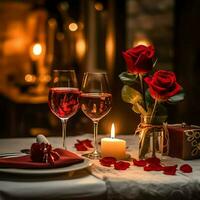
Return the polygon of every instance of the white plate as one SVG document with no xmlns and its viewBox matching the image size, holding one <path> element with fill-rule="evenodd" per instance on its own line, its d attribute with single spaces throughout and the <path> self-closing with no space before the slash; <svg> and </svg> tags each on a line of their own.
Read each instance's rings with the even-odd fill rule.
<svg viewBox="0 0 200 200">
<path fill-rule="evenodd" d="M 47 169 L 27 169 L 9 168 L 0 168 L 0 173 L 7 173 L 16 174 L 33 175 L 43 175 L 54 174 L 67 173 L 73 171 L 80 170 L 88 167 L 92 165 L 92 162 L 88 159 L 83 159 L 85 160 L 81 163 L 75 164 L 69 166 L 57 168 Z"/>
</svg>

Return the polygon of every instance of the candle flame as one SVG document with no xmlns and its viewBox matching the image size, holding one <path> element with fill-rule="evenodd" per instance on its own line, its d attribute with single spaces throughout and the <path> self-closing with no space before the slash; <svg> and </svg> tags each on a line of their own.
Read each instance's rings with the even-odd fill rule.
<svg viewBox="0 0 200 200">
<path fill-rule="evenodd" d="M 115 127 L 114 123 L 112 123 L 111 130 L 111 138 L 115 138 Z"/>
</svg>

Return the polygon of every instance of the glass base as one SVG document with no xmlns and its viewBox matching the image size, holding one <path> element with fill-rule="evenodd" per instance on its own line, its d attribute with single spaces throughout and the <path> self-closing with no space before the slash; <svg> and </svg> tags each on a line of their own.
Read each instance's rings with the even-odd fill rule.
<svg viewBox="0 0 200 200">
<path fill-rule="evenodd" d="M 100 159 L 101 157 L 101 156 L 100 152 L 95 152 L 97 151 L 86 154 L 81 155 L 85 157 L 86 157 L 90 159 Z"/>
</svg>

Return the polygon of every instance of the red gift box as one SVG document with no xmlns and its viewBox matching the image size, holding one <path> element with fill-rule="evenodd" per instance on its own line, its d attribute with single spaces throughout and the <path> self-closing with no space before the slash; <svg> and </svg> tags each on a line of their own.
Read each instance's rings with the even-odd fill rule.
<svg viewBox="0 0 200 200">
<path fill-rule="evenodd" d="M 169 156 L 174 157 L 180 158 L 186 160 L 200 158 L 200 127 L 198 126 L 191 125 L 187 125 L 183 123 L 184 124 L 176 124 L 168 125 L 169 139 Z"/>
</svg>

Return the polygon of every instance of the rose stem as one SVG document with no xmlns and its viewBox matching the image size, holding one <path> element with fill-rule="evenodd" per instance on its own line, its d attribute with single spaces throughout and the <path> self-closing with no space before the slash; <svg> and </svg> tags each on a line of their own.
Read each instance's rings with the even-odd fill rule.
<svg viewBox="0 0 200 200">
<path fill-rule="evenodd" d="M 155 99 L 154 105 L 151 115 L 150 119 L 150 123 L 152 123 L 152 118 L 154 117 L 156 109 L 157 103 L 158 105 L 158 101 L 159 100 Z"/>
<path fill-rule="evenodd" d="M 155 114 L 155 112 L 158 101 L 159 100 L 155 99 L 154 105 L 150 119 L 150 123 L 152 123 L 152 120 Z M 153 130 L 152 137 L 152 142 L 153 140 L 152 147 L 152 157 L 156 157 L 155 154 L 155 141 L 154 143 L 155 137 L 154 132 Z"/>
<path fill-rule="evenodd" d="M 141 87 L 143 97 L 144 103 L 144 108 L 146 112 L 147 110 L 146 104 L 145 91 L 144 84 L 143 77 L 140 73 L 139 76 Z"/>
</svg>

